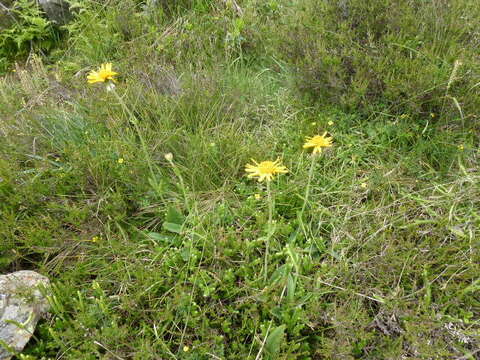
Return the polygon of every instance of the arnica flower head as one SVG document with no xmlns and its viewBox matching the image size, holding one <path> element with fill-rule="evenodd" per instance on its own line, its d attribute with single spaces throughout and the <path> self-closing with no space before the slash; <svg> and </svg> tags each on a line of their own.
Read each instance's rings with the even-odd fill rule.
<svg viewBox="0 0 480 360">
<path fill-rule="evenodd" d="M 248 164 L 246 165 L 245 170 L 248 174 L 248 178 L 252 178 L 257 177 L 259 182 L 261 182 L 264 180 L 271 181 L 276 174 L 288 173 L 288 169 L 282 165 L 280 159 L 278 159 L 275 161 L 263 161 L 259 163 L 252 158 L 254 165 Z"/>
<path fill-rule="evenodd" d="M 112 64 L 110 63 L 106 63 L 101 65 L 100 69 L 97 71 L 92 70 L 88 75 L 87 78 L 89 84 L 97 83 L 98 82 L 104 82 L 110 80 L 115 82 L 114 76 L 119 74 L 113 71 L 112 70 Z"/>
<path fill-rule="evenodd" d="M 304 143 L 303 148 L 313 148 L 313 154 L 320 153 L 321 153 L 323 147 L 331 147 L 332 145 L 333 138 L 331 137 L 326 137 L 327 132 L 323 132 L 325 133 L 322 135 L 316 135 L 313 137 L 307 137 L 306 140 L 305 145 Z"/>
</svg>

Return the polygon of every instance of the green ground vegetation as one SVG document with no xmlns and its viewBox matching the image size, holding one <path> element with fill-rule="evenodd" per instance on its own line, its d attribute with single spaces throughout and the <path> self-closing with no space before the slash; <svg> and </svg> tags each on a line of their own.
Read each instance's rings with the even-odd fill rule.
<svg viewBox="0 0 480 360">
<path fill-rule="evenodd" d="M 51 313 L 39 326 L 20 359 L 191 359 L 476 359 L 480 345 L 479 225 L 480 221 L 479 123 L 480 95 L 480 8 L 475 0 L 436 1 L 390 0 L 252 0 L 74 1 L 75 20 L 60 28 L 40 20 L 42 15 L 22 0 L 18 21 L 0 33 L 1 56 L 0 101 L 0 273 L 32 268 L 52 278 Z M 261 161 L 280 158 L 289 171 L 272 181 L 273 224 L 269 224 L 266 184 L 246 178 L 244 168 L 251 158 Z M 335 145 L 323 152 L 314 165 L 309 197 L 305 198 L 312 155 L 302 147 L 306 137 L 327 131 Z M 102 84 L 88 85 L 85 76 L 107 61 L 119 74 L 114 95 Z M 163 157 L 172 152 L 172 163 Z"/>
</svg>

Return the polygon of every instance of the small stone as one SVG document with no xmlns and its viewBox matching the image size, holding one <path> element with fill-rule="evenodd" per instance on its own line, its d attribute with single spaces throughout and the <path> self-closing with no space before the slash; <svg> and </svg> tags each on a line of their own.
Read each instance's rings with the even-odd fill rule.
<svg viewBox="0 0 480 360">
<path fill-rule="evenodd" d="M 59 25 L 64 25 L 68 23 L 72 19 L 72 15 L 69 4 L 63 0 L 39 0 L 39 3 L 49 20 Z"/>
<path fill-rule="evenodd" d="M 49 279 L 33 271 L 19 271 L 5 275 L 0 275 L 0 360 L 8 360 L 14 355 L 10 350 L 17 352 L 22 351 L 32 335 L 39 319 L 48 311 L 49 307 L 48 301 L 42 293 L 39 287 L 47 288 L 49 284 Z M 4 345 L 10 347 L 7 350 Z"/>
</svg>

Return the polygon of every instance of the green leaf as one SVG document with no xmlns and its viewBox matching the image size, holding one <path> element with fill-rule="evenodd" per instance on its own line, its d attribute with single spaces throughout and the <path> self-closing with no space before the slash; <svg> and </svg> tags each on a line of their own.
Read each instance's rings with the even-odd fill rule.
<svg viewBox="0 0 480 360">
<path fill-rule="evenodd" d="M 182 225 L 181 225 L 174 223 L 168 222 L 164 222 L 162 227 L 168 231 L 175 233 L 180 234 L 182 230 Z"/>
<path fill-rule="evenodd" d="M 175 207 L 171 206 L 167 209 L 167 215 L 166 213 L 165 221 L 163 224 L 163 228 L 167 230 L 168 231 L 179 234 L 181 233 L 183 225 L 185 221 L 185 218 Z"/>
<path fill-rule="evenodd" d="M 289 269 L 288 268 L 286 264 L 285 264 L 283 265 L 282 265 L 274 271 L 270 278 L 269 283 L 271 285 L 283 278 L 287 275 Z"/>
<path fill-rule="evenodd" d="M 146 234 L 148 238 L 149 238 L 158 243 L 168 243 L 166 244 L 172 243 L 175 238 L 175 236 L 173 235 L 167 235 L 154 232 L 150 232 Z"/>
<path fill-rule="evenodd" d="M 269 357 L 275 358 L 275 357 L 278 353 L 284 337 L 284 332 L 286 328 L 286 325 L 280 325 L 273 330 L 267 338 L 265 345 L 265 349 L 266 353 Z"/>
<path fill-rule="evenodd" d="M 171 206 L 167 209 L 166 219 L 165 217 L 165 222 L 177 224 L 182 226 L 185 221 L 185 218 L 175 207 Z"/>
<path fill-rule="evenodd" d="M 290 304 L 294 302 L 294 298 L 296 286 L 296 278 L 294 279 L 291 274 L 288 274 L 287 281 L 287 299 Z"/>
</svg>

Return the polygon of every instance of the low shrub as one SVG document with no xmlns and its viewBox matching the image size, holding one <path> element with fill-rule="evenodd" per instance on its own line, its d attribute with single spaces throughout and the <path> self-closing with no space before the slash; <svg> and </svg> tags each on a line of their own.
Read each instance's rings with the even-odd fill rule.
<svg viewBox="0 0 480 360">
<path fill-rule="evenodd" d="M 347 110 L 382 111 L 391 114 L 407 113 L 419 117 L 442 114 L 457 117 L 471 118 L 480 104 L 478 94 L 480 75 L 476 50 L 480 39 L 477 32 L 479 21 L 479 10 L 474 1 L 450 2 L 419 2 L 408 0 L 387 0 L 375 1 L 351 0 L 334 2 L 306 1 L 300 12 L 296 11 L 289 14 L 289 20 L 283 25 L 291 31 L 279 31 L 282 37 L 280 44 L 285 61 L 295 67 L 296 75 L 294 81 L 299 92 L 312 104 L 329 104 L 340 105 Z"/>
</svg>

